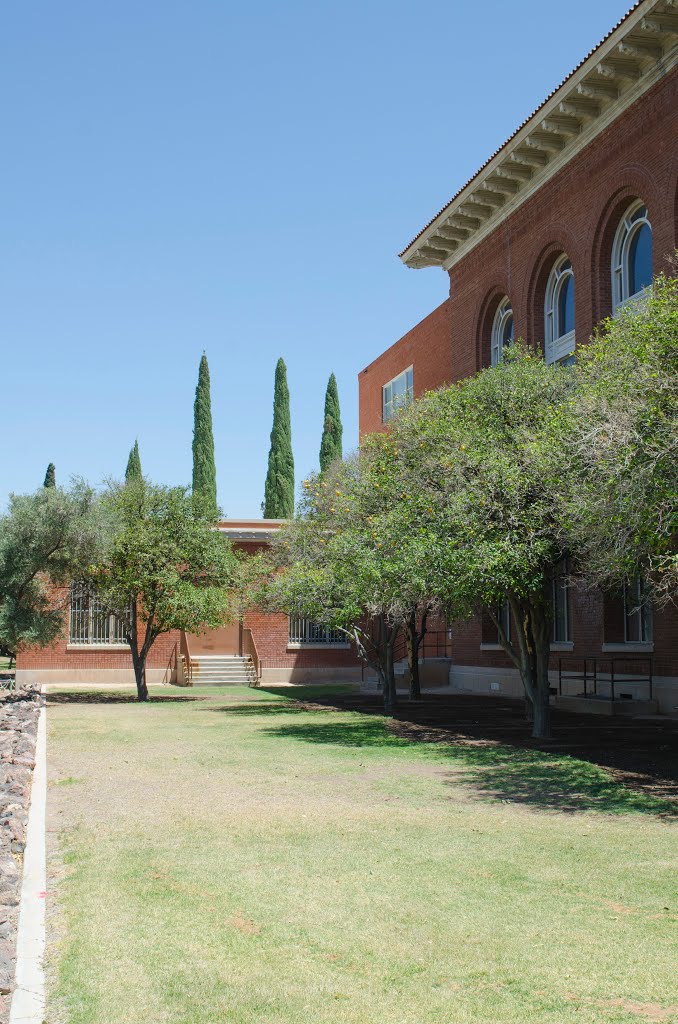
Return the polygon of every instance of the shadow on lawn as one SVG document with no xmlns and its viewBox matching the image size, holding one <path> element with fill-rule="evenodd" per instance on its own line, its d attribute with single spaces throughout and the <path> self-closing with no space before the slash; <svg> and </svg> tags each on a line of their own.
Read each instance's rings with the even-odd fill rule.
<svg viewBox="0 0 678 1024">
<path fill-rule="evenodd" d="M 584 760 L 552 752 L 521 748 L 492 741 L 469 740 L 468 736 L 448 734 L 443 741 L 422 743 L 413 738 L 398 734 L 393 727 L 401 724 L 368 715 L 358 720 L 333 723 L 312 722 L 282 725 L 264 730 L 271 735 L 312 743 L 349 747 L 416 751 L 419 757 L 430 758 L 439 764 L 447 762 L 455 770 L 445 778 L 445 785 L 471 787 L 478 798 L 496 802 L 512 803 L 568 813 L 595 811 L 610 813 L 642 813 L 664 817 L 678 815 L 678 804 L 666 798 L 676 790 L 648 792 L 639 787 L 632 788 L 604 768 Z"/>
<path fill-rule="evenodd" d="M 147 702 L 139 702 L 136 693 L 109 693 L 101 691 L 73 691 L 67 692 L 47 693 L 46 700 L 48 706 L 55 705 L 82 704 L 103 704 L 107 705 L 128 704 L 139 704 L 178 703 L 204 701 L 206 697 L 191 695 L 182 696 L 171 694 L 150 695 Z"/>
<path fill-rule="evenodd" d="M 290 700 L 285 702 L 265 701 L 241 704 L 221 705 L 207 709 L 211 712 L 223 713 L 237 717 L 266 717 L 278 715 L 286 715 L 337 712 L 343 709 L 331 706 L 301 701 L 294 701 Z"/>
</svg>

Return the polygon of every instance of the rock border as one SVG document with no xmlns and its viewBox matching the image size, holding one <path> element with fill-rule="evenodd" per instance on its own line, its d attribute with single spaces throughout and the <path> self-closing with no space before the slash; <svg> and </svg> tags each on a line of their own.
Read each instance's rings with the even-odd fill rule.
<svg viewBox="0 0 678 1024">
<path fill-rule="evenodd" d="M 32 1018 L 10 1016 L 10 994 L 14 989 L 17 970 L 17 934 L 25 916 L 24 893 L 26 885 L 27 863 L 31 858 L 26 845 L 30 838 L 30 818 L 42 818 L 42 844 L 44 861 L 44 788 L 41 808 L 31 809 L 37 795 L 34 774 L 39 729 L 42 725 L 44 752 L 44 701 L 40 692 L 31 686 L 0 695 L 0 1024 L 16 1019 L 17 1023 Z M 44 921 L 44 880 L 41 886 L 41 902 Z M 39 1020 L 44 1020 L 44 998 Z M 43 751 L 41 770 L 44 777 L 45 768 Z M 38 837 L 37 848 L 41 845 Z"/>
</svg>

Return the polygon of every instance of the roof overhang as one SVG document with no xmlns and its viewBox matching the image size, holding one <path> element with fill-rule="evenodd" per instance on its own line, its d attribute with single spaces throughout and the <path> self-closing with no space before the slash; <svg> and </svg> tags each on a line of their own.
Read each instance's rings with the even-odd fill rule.
<svg viewBox="0 0 678 1024">
<path fill-rule="evenodd" d="M 470 251 L 658 80 L 676 65 L 678 58 L 678 0 L 640 0 L 622 20 L 486 163 L 399 256 L 409 268 L 438 267 L 448 270 Z"/>
<path fill-rule="evenodd" d="M 217 529 L 234 541 L 270 542 L 278 531 L 283 527 L 288 520 L 268 519 L 259 520 L 222 520 L 218 525 Z"/>
</svg>

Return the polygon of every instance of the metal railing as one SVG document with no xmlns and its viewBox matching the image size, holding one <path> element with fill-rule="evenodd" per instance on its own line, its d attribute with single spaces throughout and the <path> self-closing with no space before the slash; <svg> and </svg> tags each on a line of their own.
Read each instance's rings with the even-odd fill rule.
<svg viewBox="0 0 678 1024">
<path fill-rule="evenodd" d="M 182 629 L 181 634 L 179 655 L 183 663 L 183 669 L 185 677 L 185 685 L 189 686 L 193 685 L 193 674 L 190 650 L 186 632 Z"/>
<path fill-rule="evenodd" d="M 254 669 L 255 679 L 253 685 L 258 686 L 261 679 L 261 663 L 251 628 L 243 628 L 242 633 L 242 652 L 245 657 L 250 656 Z"/>
<path fill-rule="evenodd" d="M 622 692 L 622 687 L 643 685 L 647 686 L 648 700 L 652 700 L 653 686 L 653 659 L 646 656 L 637 657 L 621 654 L 616 656 L 584 658 L 559 658 L 558 667 L 558 695 L 563 697 L 563 684 L 573 683 L 583 684 L 583 693 L 576 694 L 579 696 L 602 699 L 634 699 L 627 693 Z"/>
</svg>

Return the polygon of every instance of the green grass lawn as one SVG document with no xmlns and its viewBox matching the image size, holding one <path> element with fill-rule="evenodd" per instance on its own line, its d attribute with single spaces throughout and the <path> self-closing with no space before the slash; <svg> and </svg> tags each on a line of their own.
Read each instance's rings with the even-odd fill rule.
<svg viewBox="0 0 678 1024">
<path fill-rule="evenodd" d="M 97 703 L 56 693 L 48 710 L 50 779 L 48 825 L 53 838 L 50 862 L 57 910 L 50 918 L 50 1024 L 342 1024 L 549 1024 L 678 1021 L 676 970 L 678 829 L 661 800 L 623 788 L 597 766 L 553 754 L 476 744 L 412 743 L 393 734 L 386 719 L 293 703 L 299 691 L 153 689 L 166 701 L 141 706 L 104 692 Z"/>
</svg>

